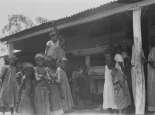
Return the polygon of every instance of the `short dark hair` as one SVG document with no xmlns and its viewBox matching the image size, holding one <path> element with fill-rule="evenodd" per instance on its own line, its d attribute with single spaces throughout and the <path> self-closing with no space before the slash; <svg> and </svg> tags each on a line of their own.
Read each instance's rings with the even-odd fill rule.
<svg viewBox="0 0 155 115">
<path fill-rule="evenodd" d="M 8 65 L 9 63 L 9 59 L 8 55 L 7 55 L 3 57 L 4 59 L 5 64 Z"/>
</svg>

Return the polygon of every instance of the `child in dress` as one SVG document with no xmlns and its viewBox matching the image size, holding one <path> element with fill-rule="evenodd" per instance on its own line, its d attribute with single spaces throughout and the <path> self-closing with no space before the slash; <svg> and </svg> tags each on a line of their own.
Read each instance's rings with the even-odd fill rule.
<svg viewBox="0 0 155 115">
<path fill-rule="evenodd" d="M 2 87 L 0 93 L 0 106 L 6 109 L 12 110 L 11 111 L 12 115 L 14 112 L 15 107 L 17 102 L 17 87 L 16 74 L 16 70 L 15 63 L 17 58 L 15 57 L 17 56 L 6 56 L 5 59 L 6 64 L 3 68 L 2 66 L 0 77 L 0 78 L 2 82 Z"/>
<path fill-rule="evenodd" d="M 34 115 L 34 97 L 33 99 L 34 93 L 34 83 L 35 77 L 34 72 L 33 65 L 32 65 L 28 63 L 24 66 L 23 73 L 23 80 L 22 78 L 23 82 L 21 84 L 19 92 L 18 104 L 17 108 L 19 113 L 19 115 Z"/>
<path fill-rule="evenodd" d="M 119 111 L 121 113 L 123 109 L 127 108 L 131 103 L 131 99 L 129 89 L 128 87 L 126 75 L 125 76 L 123 69 L 124 71 L 124 62 L 123 58 L 121 54 L 117 53 L 117 55 L 116 53 L 114 58 L 115 62 L 115 68 L 113 69 L 111 75 L 112 73 L 114 87 L 115 103 L 116 101 L 117 108 Z"/>
<path fill-rule="evenodd" d="M 52 113 L 50 114 L 55 115 L 62 115 L 64 113 L 63 110 L 62 99 L 64 99 L 64 95 L 63 95 L 59 80 L 61 78 L 58 78 L 58 76 L 56 72 L 57 71 L 56 60 L 50 57 L 47 58 L 48 64 L 48 73 L 51 79 L 50 86 L 50 108 Z"/>
<path fill-rule="evenodd" d="M 104 62 L 106 62 L 105 71 L 105 81 L 104 85 L 103 98 L 103 109 L 117 109 L 117 106 L 115 102 L 114 90 L 114 86 L 113 85 L 111 72 L 112 72 L 113 63 L 112 56 L 111 54 L 107 54 L 105 57 L 106 61 Z"/>
<path fill-rule="evenodd" d="M 64 96 L 64 99 L 62 100 L 63 102 L 62 101 L 63 107 L 64 112 L 68 112 L 71 111 L 72 108 L 74 104 L 73 105 L 73 100 L 71 92 L 71 90 L 68 79 L 67 75 L 64 69 L 65 69 L 65 64 L 66 58 L 62 58 L 64 59 L 60 61 L 58 65 L 59 65 L 57 69 L 57 72 L 58 78 L 57 82 L 59 82 L 62 90 L 61 90 Z"/>
<path fill-rule="evenodd" d="M 49 93 L 48 78 L 49 78 L 48 75 L 47 69 L 44 65 L 45 61 L 44 55 L 42 54 L 36 54 L 35 59 L 36 64 L 35 71 L 36 84 L 35 91 L 35 95 L 34 99 L 35 103 L 35 107 L 37 115 L 50 115 L 50 108 L 49 97 Z"/>
</svg>

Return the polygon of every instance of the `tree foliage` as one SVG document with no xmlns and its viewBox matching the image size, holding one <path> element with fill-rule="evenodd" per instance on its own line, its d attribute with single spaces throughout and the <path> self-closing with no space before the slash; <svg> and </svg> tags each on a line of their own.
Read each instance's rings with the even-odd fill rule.
<svg viewBox="0 0 155 115">
<path fill-rule="evenodd" d="M 32 20 L 25 16 L 20 14 L 16 14 L 18 15 L 12 15 L 8 16 L 8 24 L 3 27 L 2 32 L 4 35 L 9 35 L 14 34 L 20 31 L 31 27 L 35 25 L 34 24 Z"/>
<path fill-rule="evenodd" d="M 0 57 L 6 55 L 8 52 L 8 47 L 6 43 L 4 42 L 0 42 Z"/>
</svg>

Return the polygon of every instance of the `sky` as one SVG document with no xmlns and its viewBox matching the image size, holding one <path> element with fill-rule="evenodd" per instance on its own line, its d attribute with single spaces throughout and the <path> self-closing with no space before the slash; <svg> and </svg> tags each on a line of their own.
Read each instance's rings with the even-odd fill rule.
<svg viewBox="0 0 155 115">
<path fill-rule="evenodd" d="M 45 18 L 49 20 L 59 19 L 60 18 L 74 14 L 87 9 L 96 7 L 111 1 L 113 0 L 0 0 L 0 21 L 0 32 L 4 25 L 6 25 L 8 22 L 8 15 L 17 14 L 22 14 L 28 17 L 33 20 L 37 17 L 40 16 Z"/>
</svg>

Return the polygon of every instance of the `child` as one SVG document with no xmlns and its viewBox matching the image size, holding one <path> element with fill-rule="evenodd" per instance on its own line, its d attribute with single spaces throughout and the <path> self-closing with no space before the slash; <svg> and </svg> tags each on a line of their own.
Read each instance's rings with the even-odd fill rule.
<svg viewBox="0 0 155 115">
<path fill-rule="evenodd" d="M 48 78 L 47 69 L 44 65 L 45 61 L 44 55 L 40 54 L 36 54 L 35 59 L 36 64 L 35 71 L 36 84 L 35 91 L 35 98 L 34 96 L 35 103 L 35 107 L 37 115 L 50 115 L 50 108 L 49 97 L 49 93 Z"/>
<path fill-rule="evenodd" d="M 34 115 L 34 105 L 33 100 L 34 92 L 32 91 L 34 91 L 33 87 L 34 89 L 33 83 L 35 78 L 33 66 L 32 65 L 27 63 L 24 67 L 23 72 L 24 77 L 22 78 L 24 78 L 19 91 L 19 96 L 17 110 L 18 108 L 19 115 Z"/>
<path fill-rule="evenodd" d="M 71 110 L 72 108 L 74 104 L 73 105 L 73 100 L 71 92 L 71 90 L 68 79 L 66 72 L 64 71 L 65 67 L 65 63 L 66 59 L 64 57 L 63 60 L 61 60 L 57 69 L 58 80 L 56 81 L 60 83 L 61 87 L 62 90 L 61 90 L 64 96 L 63 102 L 62 105 L 63 103 L 63 108 L 64 112 L 72 111 Z"/>
<path fill-rule="evenodd" d="M 51 58 L 56 59 L 61 60 L 64 56 L 65 58 L 65 53 L 60 44 L 60 37 L 58 31 L 56 27 L 53 27 L 50 33 L 49 34 L 50 38 L 51 38 L 46 44 L 45 55 L 48 56 L 53 57 Z"/>
<path fill-rule="evenodd" d="M 115 100 L 117 107 L 117 108 L 119 111 L 121 113 L 123 109 L 127 108 L 131 103 L 131 99 L 128 86 L 126 76 L 123 71 L 124 67 L 124 62 L 123 58 L 121 54 L 117 53 L 114 58 L 115 62 L 115 68 L 113 69 L 111 75 L 112 73 L 113 78 L 114 90 Z"/>
<path fill-rule="evenodd" d="M 57 68 L 56 64 L 56 60 L 50 57 L 47 58 L 48 64 L 48 73 L 51 79 L 50 88 L 50 98 L 49 96 L 50 100 L 50 108 L 53 115 L 61 115 L 65 112 L 63 112 L 62 99 L 64 99 L 64 96 L 61 90 L 60 84 L 58 76 L 56 72 Z"/>
<path fill-rule="evenodd" d="M 78 70 L 78 68 L 76 69 L 75 70 L 72 74 L 71 85 L 71 87 L 73 99 L 75 106 L 78 106 L 79 102 L 79 89 L 78 85 L 77 80 L 80 74 Z"/>
<path fill-rule="evenodd" d="M 13 114 L 17 100 L 17 89 L 16 74 L 16 70 L 15 63 L 17 58 L 14 56 L 6 56 L 5 59 L 6 64 L 2 69 L 1 75 L 0 76 L 2 83 L 2 87 L 0 93 L 0 106 L 6 108 L 4 109 L 8 109 L 11 110 L 12 114 Z"/>
<path fill-rule="evenodd" d="M 112 80 L 112 75 L 111 75 L 113 64 L 112 56 L 111 54 L 107 54 L 105 57 L 106 61 L 104 62 L 106 62 L 105 71 L 105 81 L 104 85 L 103 98 L 103 109 L 117 109 L 116 103 L 115 103 L 114 88 Z"/>
</svg>

